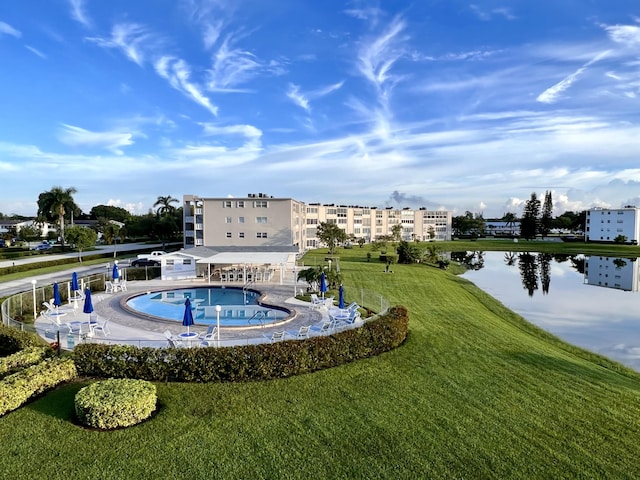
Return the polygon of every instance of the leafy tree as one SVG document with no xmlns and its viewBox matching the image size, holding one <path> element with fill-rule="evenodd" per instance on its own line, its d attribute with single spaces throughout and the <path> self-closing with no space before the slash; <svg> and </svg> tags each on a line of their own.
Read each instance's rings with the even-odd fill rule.
<svg viewBox="0 0 640 480">
<path fill-rule="evenodd" d="M 125 209 L 120 207 L 104 205 L 97 205 L 92 208 L 90 212 L 90 218 L 99 220 L 101 219 L 114 220 L 119 222 L 126 223 L 131 220 L 132 215 Z"/>
<path fill-rule="evenodd" d="M 75 245 L 76 248 L 79 252 L 79 261 L 82 262 L 82 252 L 87 249 L 94 246 L 97 239 L 97 232 L 91 228 L 80 226 L 72 226 L 67 229 L 66 233 L 68 242 Z"/>
<path fill-rule="evenodd" d="M 170 214 L 166 214 L 159 219 L 153 226 L 152 232 L 156 236 L 161 239 L 163 251 L 165 248 L 166 242 L 176 234 L 180 230 L 176 221 L 174 217 Z"/>
<path fill-rule="evenodd" d="M 357 242 L 360 248 L 364 248 L 363 247 L 365 243 L 365 239 L 362 237 L 361 237 L 357 239 Z"/>
<path fill-rule="evenodd" d="M 166 196 L 159 196 L 153 206 L 154 208 L 158 207 L 156 213 L 160 216 L 162 216 L 173 213 L 176 209 L 171 203 L 179 203 L 178 199 L 174 198 L 170 195 Z"/>
<path fill-rule="evenodd" d="M 317 292 L 321 273 L 321 269 L 317 267 L 311 267 L 299 271 L 297 277 L 297 281 L 303 280 L 307 282 L 310 290 Z"/>
<path fill-rule="evenodd" d="M 429 240 L 433 240 L 435 238 L 436 234 L 434 227 L 432 226 L 433 225 L 429 226 L 427 233 Z"/>
<path fill-rule="evenodd" d="M 453 217 L 452 222 L 452 228 L 455 235 L 472 235 L 479 236 L 484 233 L 486 223 L 482 215 L 483 214 L 475 214 L 466 210 L 465 215 Z"/>
<path fill-rule="evenodd" d="M 542 208 L 542 212 L 540 220 L 539 230 L 543 238 L 549 234 L 551 230 L 553 221 L 552 211 L 553 209 L 552 195 L 550 191 L 546 191 L 544 200 Z"/>
<path fill-rule="evenodd" d="M 316 235 L 320 241 L 324 243 L 328 246 L 330 254 L 334 254 L 337 244 L 344 242 L 347 238 L 346 232 L 335 224 L 325 222 L 321 222 L 318 226 Z"/>
<path fill-rule="evenodd" d="M 532 297 L 538 288 L 538 270 L 537 257 L 535 254 L 527 253 L 522 253 L 519 257 L 519 266 L 523 288 L 527 290 L 529 296 Z"/>
<path fill-rule="evenodd" d="M 540 212 L 540 203 L 535 192 L 533 192 L 530 199 L 525 204 L 523 215 L 521 222 L 521 236 L 527 240 L 535 238 L 538 231 Z"/>
<path fill-rule="evenodd" d="M 398 242 L 401 240 L 402 226 L 401 224 L 395 224 L 397 225 L 393 225 L 391 231 L 392 231 L 392 235 L 393 241 Z"/>
<path fill-rule="evenodd" d="M 410 243 L 406 241 L 402 240 L 399 244 L 397 248 L 398 258 L 398 262 L 405 264 L 415 263 L 419 262 L 422 258 L 422 252 L 419 246 L 414 243 Z"/>
<path fill-rule="evenodd" d="M 38 200 L 38 217 L 51 222 L 58 222 L 59 226 L 59 232 L 62 245 L 64 245 L 64 219 L 66 212 L 75 212 L 79 210 L 73 199 L 73 195 L 78 191 L 73 187 L 65 189 L 59 186 L 55 186 L 50 191 L 41 193 Z"/>
<path fill-rule="evenodd" d="M 27 241 L 33 241 L 38 240 L 42 238 L 42 230 L 35 225 L 27 225 L 20 228 L 19 235 L 22 240 Z"/>
<path fill-rule="evenodd" d="M 117 240 L 119 236 L 121 228 L 118 224 L 110 222 L 103 228 L 103 236 L 105 240 L 109 245 L 114 244 L 114 257 L 115 259 L 117 254 L 116 250 Z"/>
</svg>

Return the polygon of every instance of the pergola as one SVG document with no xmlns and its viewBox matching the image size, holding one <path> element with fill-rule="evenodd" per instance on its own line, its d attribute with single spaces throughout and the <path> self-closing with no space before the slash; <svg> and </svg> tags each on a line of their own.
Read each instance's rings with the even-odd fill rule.
<svg viewBox="0 0 640 480">
<path fill-rule="evenodd" d="M 208 257 L 197 260 L 196 264 L 206 264 L 209 282 L 211 281 L 212 271 L 212 266 L 223 268 L 228 267 L 242 268 L 244 271 L 243 279 L 247 279 L 247 270 L 258 267 L 276 269 L 280 269 L 280 282 L 282 283 L 285 269 L 295 267 L 296 252 L 270 252 L 240 251 L 238 252 L 221 252 Z"/>
</svg>

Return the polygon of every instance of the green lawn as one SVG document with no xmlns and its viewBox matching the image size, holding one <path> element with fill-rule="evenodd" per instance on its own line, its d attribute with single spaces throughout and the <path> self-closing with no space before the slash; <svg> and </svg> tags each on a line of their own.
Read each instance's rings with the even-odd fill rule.
<svg viewBox="0 0 640 480">
<path fill-rule="evenodd" d="M 640 478 L 640 429 L 640 376 L 627 368 L 564 343 L 529 324 L 465 280 L 446 272 L 422 265 L 393 265 L 394 274 L 384 274 L 384 264 L 366 261 L 366 248 L 340 251 L 340 263 L 345 285 L 362 287 L 382 293 L 394 304 L 405 304 L 410 310 L 410 334 L 406 344 L 387 354 L 334 369 L 282 380 L 239 384 L 157 384 L 161 408 L 153 419 L 136 427 L 110 432 L 87 431 L 73 424 L 73 396 L 83 383 L 65 386 L 0 419 L 0 473 L 7 479 L 98 478 L 102 479 L 215 478 L 271 479 L 276 478 L 387 478 L 391 479 L 442 478 L 556 479 L 561 478 Z M 324 255 L 319 251 L 306 256 L 306 264 L 321 263 Z"/>
</svg>

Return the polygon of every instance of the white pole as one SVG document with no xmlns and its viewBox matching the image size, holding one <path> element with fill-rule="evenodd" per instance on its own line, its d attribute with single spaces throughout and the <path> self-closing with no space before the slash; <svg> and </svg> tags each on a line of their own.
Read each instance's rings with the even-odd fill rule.
<svg viewBox="0 0 640 480">
<path fill-rule="evenodd" d="M 220 347 L 220 314 L 221 308 L 220 304 L 215 306 L 217 321 L 217 347 Z"/>
<path fill-rule="evenodd" d="M 36 286 L 37 280 L 35 279 L 31 279 L 33 294 L 33 308 L 34 322 L 36 319 L 37 315 L 36 296 Z"/>
</svg>

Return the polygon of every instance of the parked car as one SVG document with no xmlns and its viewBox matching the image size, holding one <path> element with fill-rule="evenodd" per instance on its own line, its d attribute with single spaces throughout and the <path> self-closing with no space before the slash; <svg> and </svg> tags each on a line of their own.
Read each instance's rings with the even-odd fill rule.
<svg viewBox="0 0 640 480">
<path fill-rule="evenodd" d="M 6 241 L 4 239 L 0 239 L 0 248 L 4 248 L 8 246 Z"/>
<path fill-rule="evenodd" d="M 52 246 L 48 243 L 43 243 L 31 248 L 31 250 L 38 251 L 47 251 L 52 249 Z"/>
<path fill-rule="evenodd" d="M 139 258 L 132 261 L 131 264 L 132 267 L 155 266 L 159 266 L 160 262 L 159 261 L 147 258 Z"/>
</svg>

